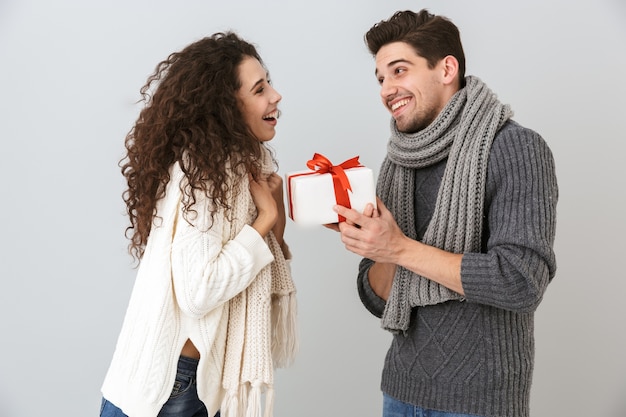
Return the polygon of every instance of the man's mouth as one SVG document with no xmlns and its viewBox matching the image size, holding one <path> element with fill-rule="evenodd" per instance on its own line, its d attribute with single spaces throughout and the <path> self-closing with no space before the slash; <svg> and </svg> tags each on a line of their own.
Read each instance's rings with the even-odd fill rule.
<svg viewBox="0 0 626 417">
<path fill-rule="evenodd" d="M 401 107 L 409 103 L 410 101 L 410 99 L 404 99 L 392 104 L 390 108 L 391 108 L 392 111 L 395 111 Z"/>
</svg>

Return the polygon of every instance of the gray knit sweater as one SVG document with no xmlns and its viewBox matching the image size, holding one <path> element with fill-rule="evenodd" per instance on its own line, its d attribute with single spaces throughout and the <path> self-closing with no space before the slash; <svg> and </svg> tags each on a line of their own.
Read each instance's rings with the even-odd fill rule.
<svg viewBox="0 0 626 417">
<path fill-rule="evenodd" d="M 383 392 L 399 400 L 425 408 L 493 417 L 529 417 L 529 397 L 534 361 L 534 313 L 555 273 L 556 265 L 553 249 L 557 197 L 558 193 L 553 157 L 547 143 L 536 133 L 510 120 L 498 133 L 491 148 L 488 166 L 485 203 L 485 229 L 481 253 L 465 253 L 461 264 L 461 279 L 467 301 L 449 301 L 441 304 L 413 308 L 409 332 L 395 334 L 385 360 L 381 386 Z M 446 160 L 416 171 L 415 212 L 417 237 L 422 237 L 430 221 Z M 358 286 L 361 299 L 367 309 L 380 318 L 385 308 L 385 301 L 376 296 L 368 284 L 367 272 L 373 261 L 364 258 L 359 267 Z"/>
</svg>

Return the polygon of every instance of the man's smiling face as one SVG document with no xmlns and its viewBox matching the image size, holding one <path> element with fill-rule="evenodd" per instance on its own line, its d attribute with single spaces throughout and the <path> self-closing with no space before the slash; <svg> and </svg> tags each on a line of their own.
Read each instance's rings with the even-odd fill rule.
<svg viewBox="0 0 626 417">
<path fill-rule="evenodd" d="M 410 45 L 404 42 L 395 42 L 382 46 L 376 55 L 376 76 L 381 87 L 380 93 L 383 103 L 392 115 L 399 130 L 406 133 L 413 133 L 424 129 L 435 119 L 449 99 L 441 79 L 442 73 L 443 59 L 434 68 L 430 68 L 426 59 L 418 55 Z"/>
</svg>

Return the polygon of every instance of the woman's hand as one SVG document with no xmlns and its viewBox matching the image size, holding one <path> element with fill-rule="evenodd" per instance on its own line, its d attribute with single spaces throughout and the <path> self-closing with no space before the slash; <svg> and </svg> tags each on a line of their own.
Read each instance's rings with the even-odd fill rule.
<svg viewBox="0 0 626 417">
<path fill-rule="evenodd" d="M 278 242 L 282 247 L 284 244 L 283 237 L 286 225 L 286 216 L 283 193 L 283 182 L 282 177 L 275 173 L 273 173 L 267 178 L 267 182 L 271 191 L 276 204 L 278 215 L 277 220 L 272 230 Z"/>
<path fill-rule="evenodd" d="M 252 225 L 262 237 L 266 237 L 270 230 L 274 228 L 279 218 L 279 211 L 276 200 L 274 196 L 276 192 L 275 187 L 275 181 L 271 175 L 266 179 L 254 180 L 251 175 L 249 178 L 249 188 L 258 213 L 256 218 Z M 284 203 L 282 212 L 284 217 Z"/>
</svg>

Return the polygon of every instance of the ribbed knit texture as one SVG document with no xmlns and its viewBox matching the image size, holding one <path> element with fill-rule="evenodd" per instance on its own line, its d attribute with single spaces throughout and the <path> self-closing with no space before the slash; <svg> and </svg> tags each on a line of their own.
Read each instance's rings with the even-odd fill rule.
<svg viewBox="0 0 626 417">
<path fill-rule="evenodd" d="M 273 370 L 275 366 L 288 366 L 293 360 L 297 350 L 295 295 L 296 291 L 287 262 L 281 248 L 271 231 L 265 239 L 274 257 L 274 262 L 262 269 L 247 289 L 229 301 L 229 318 L 223 379 L 223 387 L 227 391 L 221 407 L 221 414 L 225 417 L 271 417 L 273 413 Z M 240 192 L 233 202 L 234 213 L 230 235 L 233 239 L 237 232 L 257 214 L 249 192 Z M 268 151 L 264 149 L 263 174 L 268 176 L 272 171 L 272 161 Z M 241 182 L 241 187 L 248 189 L 248 180 Z M 267 393 L 264 408 L 262 405 L 264 393 Z"/>
<path fill-rule="evenodd" d="M 405 235 L 415 240 L 415 216 L 412 203 L 415 190 L 413 183 L 414 169 L 430 165 L 447 157 L 448 161 L 436 202 L 433 217 L 422 239 L 424 243 L 455 253 L 480 250 L 483 206 L 487 162 L 490 146 L 497 131 L 513 115 L 508 105 L 502 105 L 488 87 L 476 77 L 466 77 L 466 86 L 455 94 L 433 122 L 424 130 L 410 134 L 399 132 L 393 119 L 391 123 L 392 134 L 388 147 L 388 154 L 381 167 L 377 192 L 395 214 L 395 219 Z M 420 276 L 402 267 L 398 267 L 382 323 L 383 327 L 391 331 L 407 331 L 409 324 L 409 316 L 412 307 L 435 304 L 454 299 L 463 299 L 460 295 L 435 282 Z"/>
<path fill-rule="evenodd" d="M 491 417 L 528 417 L 530 392 L 534 362 L 534 313 L 555 273 L 556 265 L 553 249 L 558 191 L 553 158 L 547 145 L 539 135 L 510 120 L 498 133 L 492 144 L 488 161 L 484 208 L 485 226 L 480 252 L 465 252 L 462 263 L 461 277 L 466 299 L 462 302 L 454 300 L 434 305 L 412 308 L 410 318 L 410 325 L 406 332 L 394 334 L 391 346 L 386 356 L 381 385 L 383 392 L 397 399 L 426 408 Z M 415 190 L 413 204 L 417 215 L 414 230 L 419 240 L 425 231 L 424 225 L 432 215 L 447 161 L 447 159 L 413 170 Z M 358 284 L 359 294 L 366 308 L 381 318 L 386 304 L 371 289 L 367 276 L 372 261 L 364 258 L 360 265 Z"/>
</svg>

